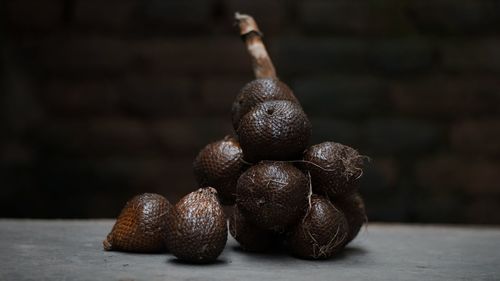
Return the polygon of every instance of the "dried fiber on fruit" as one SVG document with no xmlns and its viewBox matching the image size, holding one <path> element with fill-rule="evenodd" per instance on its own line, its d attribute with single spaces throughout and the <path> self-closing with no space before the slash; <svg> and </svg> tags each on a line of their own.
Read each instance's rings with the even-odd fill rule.
<svg viewBox="0 0 500 281">
<path fill-rule="evenodd" d="M 306 214 L 291 232 L 288 242 L 292 253 L 298 257 L 310 259 L 326 259 L 331 257 L 336 253 L 343 248 L 348 235 L 348 223 L 343 213 L 337 208 L 326 198 L 313 194 L 311 197 L 310 206 Z"/>
<path fill-rule="evenodd" d="M 111 231 L 103 242 L 104 250 L 110 250 L 136 252 L 161 252 L 166 250 L 165 243 L 167 230 L 166 232 L 167 219 L 172 210 L 172 206 L 167 199 L 158 194 L 148 193 L 136 196 L 126 203 Z"/>
<path fill-rule="evenodd" d="M 357 181 L 362 174 L 362 170 L 364 158 L 354 149 L 348 146 L 334 142 L 324 142 L 319 144 L 313 145 L 306 150 L 304 154 L 304 164 L 306 171 L 310 172 L 313 189 L 319 193 L 324 193 L 333 198 L 334 197 L 355 192 L 357 189 Z"/>
</svg>

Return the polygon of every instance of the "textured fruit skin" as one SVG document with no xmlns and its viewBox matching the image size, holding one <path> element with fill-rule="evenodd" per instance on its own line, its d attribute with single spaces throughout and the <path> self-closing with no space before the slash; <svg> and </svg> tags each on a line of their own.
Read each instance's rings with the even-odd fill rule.
<svg viewBox="0 0 500 281">
<path fill-rule="evenodd" d="M 326 259 L 331 257 L 344 247 L 348 231 L 348 223 L 343 213 L 337 208 L 326 198 L 313 194 L 311 197 L 311 205 L 306 214 L 293 229 L 290 234 L 288 242 L 291 251 L 295 255 L 301 258 L 312 259 Z"/>
<path fill-rule="evenodd" d="M 167 224 L 167 234 L 168 232 L 167 246 L 172 253 L 178 258 L 185 261 L 195 263 L 207 263 L 216 260 L 223 250 L 226 244 L 227 238 L 227 224 L 223 209 L 218 200 L 217 196 L 217 192 L 213 187 L 202 188 L 190 193 L 181 199 L 174 207 Z"/>
<path fill-rule="evenodd" d="M 276 237 L 270 232 L 262 229 L 256 226 L 249 221 L 244 215 L 241 211 L 236 205 L 229 219 L 229 230 L 231 234 L 239 243 L 242 249 L 253 252 L 263 252 L 268 250 L 273 247 L 273 245 L 276 241 Z"/>
<path fill-rule="evenodd" d="M 345 244 L 350 243 L 358 234 L 362 226 L 367 220 L 365 205 L 363 199 L 359 193 L 354 193 L 347 196 L 336 199 L 333 204 L 344 212 L 349 225 L 349 232 Z"/>
<path fill-rule="evenodd" d="M 319 144 L 313 145 L 304 152 L 304 164 L 306 171 L 310 171 L 312 185 L 315 192 L 327 194 L 331 198 L 351 193 L 356 191 L 358 185 L 357 181 L 362 174 L 363 158 L 356 150 L 348 146 L 339 143 L 331 142 L 324 142 Z"/>
<path fill-rule="evenodd" d="M 223 139 L 206 145 L 197 155 L 193 163 L 193 168 L 196 179 L 200 187 L 209 186 L 214 187 L 217 191 L 220 199 L 223 204 L 233 204 L 235 199 L 236 187 L 237 181 L 245 166 L 243 159 L 243 152 L 237 140 L 231 136 L 227 136 Z"/>
<path fill-rule="evenodd" d="M 151 193 L 147 193 L 136 196 L 126 203 L 111 231 L 103 242 L 104 250 L 112 250 L 134 252 L 161 252 L 166 250 L 165 246 L 167 217 L 171 213 L 173 206 L 169 203 L 167 199 L 160 195 Z"/>
<path fill-rule="evenodd" d="M 283 162 L 262 162 L 251 167 L 240 176 L 237 186 L 237 194 L 236 201 L 238 206 L 252 223 L 264 229 L 279 233 L 284 231 L 286 227 L 296 222 L 305 213 L 307 202 L 307 195 L 309 191 L 308 181 L 305 175 L 298 169 L 289 163 Z"/>
<path fill-rule="evenodd" d="M 278 100 L 286 100 L 294 102 L 298 104 L 298 102 L 291 89 L 286 84 L 275 78 L 262 78 L 256 79 L 248 83 L 241 89 L 233 103 L 231 112 L 233 127 L 237 131 L 240 119 L 254 107 L 258 104 L 265 101 Z"/>
<path fill-rule="evenodd" d="M 311 135 L 311 125 L 309 120 L 301 107 L 294 102 L 281 100 L 277 101 L 269 101 L 258 104 L 242 118 L 239 126 L 237 132 L 242 149 L 244 154 L 245 160 L 255 163 L 261 160 L 285 160 L 300 159 L 303 152 L 307 146 Z"/>
</svg>

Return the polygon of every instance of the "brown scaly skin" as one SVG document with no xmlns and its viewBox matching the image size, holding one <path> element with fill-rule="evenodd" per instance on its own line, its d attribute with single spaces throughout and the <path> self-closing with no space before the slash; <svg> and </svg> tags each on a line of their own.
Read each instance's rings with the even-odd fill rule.
<svg viewBox="0 0 500 281">
<path fill-rule="evenodd" d="M 248 83 L 241 89 L 232 105 L 231 112 L 233 128 L 237 130 L 242 117 L 260 103 L 273 100 L 285 100 L 295 102 L 298 106 L 299 103 L 292 91 L 287 85 L 276 78 L 259 78 Z"/>
<path fill-rule="evenodd" d="M 223 204 L 230 205 L 234 203 L 236 190 L 236 184 L 238 179 L 245 167 L 242 150 L 237 140 L 231 136 L 227 136 L 223 139 L 206 145 L 198 154 L 193 163 L 195 177 L 200 187 L 210 186 L 216 189 Z"/>
<path fill-rule="evenodd" d="M 167 245 L 170 251 L 179 259 L 187 262 L 198 263 L 207 263 L 215 261 L 222 252 L 226 244 L 227 238 L 227 224 L 223 209 L 218 200 L 217 196 L 217 192 L 213 187 L 202 188 L 190 193 L 181 199 L 175 206 L 168 220 L 167 229 L 168 236 Z"/>
<path fill-rule="evenodd" d="M 304 174 L 290 163 L 280 162 L 262 162 L 251 167 L 240 176 L 237 186 L 237 194 L 236 201 L 238 206 L 244 213 L 246 218 L 254 224 L 266 230 L 272 231 L 275 233 L 281 233 L 290 225 L 294 224 L 304 214 L 307 204 L 307 195 L 309 191 L 308 181 Z"/>
<path fill-rule="evenodd" d="M 161 195 L 149 193 L 136 196 L 126 203 L 111 231 L 103 242 L 104 249 L 109 250 L 133 252 L 161 252 L 166 251 L 165 243 L 167 218 L 172 209 L 172 205 Z"/>
<path fill-rule="evenodd" d="M 250 82 L 241 91 L 233 104 L 232 111 L 233 126 L 237 133 L 247 161 L 255 163 L 261 160 L 289 160 L 298 158 L 308 144 L 311 133 L 311 126 L 307 117 L 289 87 L 279 81 L 273 64 L 262 40 L 262 34 L 253 18 L 248 15 L 236 13 L 235 18 L 251 59 L 256 80 Z"/>
<path fill-rule="evenodd" d="M 306 115 L 300 106 L 295 103 L 290 101 L 279 100 L 277 101 L 268 101 L 258 104 L 241 119 L 237 132 L 244 155 L 246 161 L 254 163 L 263 160 L 290 160 L 299 159 L 302 153 L 307 146 L 311 135 L 311 125 Z"/>
</svg>

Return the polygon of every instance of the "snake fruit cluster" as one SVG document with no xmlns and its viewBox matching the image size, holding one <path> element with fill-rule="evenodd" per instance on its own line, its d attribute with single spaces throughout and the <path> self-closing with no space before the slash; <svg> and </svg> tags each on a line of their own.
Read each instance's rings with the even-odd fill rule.
<svg viewBox="0 0 500 281">
<path fill-rule="evenodd" d="M 355 238 L 366 219 L 365 209 L 363 200 L 358 192 L 359 180 L 362 174 L 363 158 L 355 149 L 339 143 L 330 141 L 308 146 L 311 133 L 311 125 L 298 100 L 287 85 L 275 77 L 270 78 L 258 78 L 248 83 L 241 89 L 232 106 L 232 122 L 236 136 L 227 136 L 221 140 L 209 144 L 200 151 L 193 164 L 195 176 L 200 186 L 210 185 L 219 191 L 220 200 L 228 205 L 234 205 L 233 213 L 229 217 L 229 229 L 232 236 L 239 242 L 241 247 L 248 251 L 266 251 L 282 244 L 289 249 L 290 253 L 298 257 L 312 259 L 327 259 L 341 251 L 347 244 Z"/>
<path fill-rule="evenodd" d="M 338 253 L 356 237 L 366 220 L 365 205 L 358 191 L 364 159 L 354 148 L 335 142 L 330 141 L 308 146 L 312 131 L 310 121 L 292 90 L 284 83 L 278 79 L 274 68 L 261 39 L 262 35 L 252 17 L 236 13 L 235 17 L 248 50 L 251 55 L 256 79 L 245 85 L 238 93 L 231 109 L 231 119 L 235 134 L 206 145 L 198 154 L 193 163 L 194 174 L 200 188 L 188 194 L 173 206 L 159 194 L 144 194 L 135 197 L 126 204 L 110 233 L 103 243 L 105 250 L 140 252 L 156 252 L 169 251 L 179 259 L 190 263 L 208 263 L 216 260 L 226 245 L 228 228 L 226 216 L 220 203 L 234 206 L 229 218 L 229 231 L 244 250 L 260 252 L 272 249 L 286 247 L 293 256 L 309 259 L 327 259 Z"/>
</svg>

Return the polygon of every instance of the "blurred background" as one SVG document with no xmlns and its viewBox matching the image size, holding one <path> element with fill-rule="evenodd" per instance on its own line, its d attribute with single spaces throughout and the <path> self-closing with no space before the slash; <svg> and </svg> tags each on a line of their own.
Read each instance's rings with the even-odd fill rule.
<svg viewBox="0 0 500 281">
<path fill-rule="evenodd" d="M 4 0 L 2 4 L 0 126 L 0 217 L 66 218 L 115 217 L 129 197 L 142 192 L 159 192 L 173 202 L 196 188 L 191 163 L 198 151 L 206 144 L 231 133 L 230 106 L 239 89 L 253 78 L 249 56 L 233 25 L 234 11 L 253 14 L 265 35 L 265 40 L 280 77 L 294 89 L 313 124 L 313 143 L 334 140 L 354 147 L 372 158 L 362 178 L 362 188 L 371 221 L 500 224 L 500 0 L 376 0 L 249 1 L 227 0 Z"/>
</svg>

